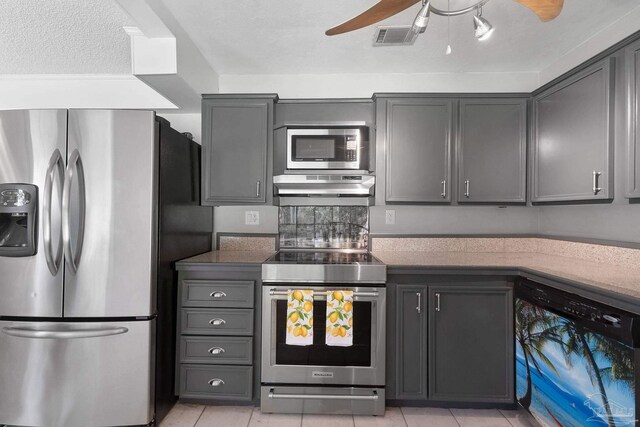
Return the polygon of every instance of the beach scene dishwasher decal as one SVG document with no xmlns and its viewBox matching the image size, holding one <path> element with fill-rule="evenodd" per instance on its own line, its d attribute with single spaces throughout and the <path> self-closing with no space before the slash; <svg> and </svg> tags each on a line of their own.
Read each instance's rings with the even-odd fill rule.
<svg viewBox="0 0 640 427">
<path fill-rule="evenodd" d="M 589 330 L 569 319 L 517 298 L 516 303 L 516 395 L 519 403 L 535 417 L 542 425 L 550 427 L 615 426 L 636 426 L 636 402 L 634 378 L 634 350 L 615 340 Z"/>
</svg>

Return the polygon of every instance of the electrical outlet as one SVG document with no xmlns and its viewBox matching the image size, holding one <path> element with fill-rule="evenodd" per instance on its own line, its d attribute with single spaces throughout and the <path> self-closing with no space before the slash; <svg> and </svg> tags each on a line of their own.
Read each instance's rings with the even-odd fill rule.
<svg viewBox="0 0 640 427">
<path fill-rule="evenodd" d="M 394 210 L 386 210 L 385 213 L 385 223 L 388 225 L 394 225 L 396 222 L 396 211 Z"/>
<path fill-rule="evenodd" d="M 245 224 L 248 225 L 259 225 L 259 212 L 257 211 L 245 211 Z"/>
</svg>

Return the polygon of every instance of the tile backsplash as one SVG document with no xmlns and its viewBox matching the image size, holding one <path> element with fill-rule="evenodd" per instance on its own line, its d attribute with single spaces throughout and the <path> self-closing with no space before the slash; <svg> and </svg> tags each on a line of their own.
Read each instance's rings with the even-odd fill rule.
<svg viewBox="0 0 640 427">
<path fill-rule="evenodd" d="M 369 213 L 367 207 L 355 206 L 302 206 L 294 207 L 287 206 L 279 208 L 279 228 L 280 248 L 345 248 L 368 249 L 369 225 Z"/>
</svg>

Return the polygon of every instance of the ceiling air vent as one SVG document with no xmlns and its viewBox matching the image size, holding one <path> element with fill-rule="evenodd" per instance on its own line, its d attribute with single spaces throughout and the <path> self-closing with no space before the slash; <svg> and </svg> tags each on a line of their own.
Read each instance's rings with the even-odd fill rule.
<svg viewBox="0 0 640 427">
<path fill-rule="evenodd" d="M 418 33 L 412 30 L 412 25 L 406 26 L 381 26 L 377 27 L 374 36 L 373 46 L 390 46 L 409 45 L 413 45 L 417 37 Z"/>
</svg>

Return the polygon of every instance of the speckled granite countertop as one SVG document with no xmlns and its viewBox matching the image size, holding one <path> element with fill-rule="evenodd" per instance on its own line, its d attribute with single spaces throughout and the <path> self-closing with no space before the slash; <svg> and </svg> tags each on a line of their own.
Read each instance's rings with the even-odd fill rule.
<svg viewBox="0 0 640 427">
<path fill-rule="evenodd" d="M 483 253 L 399 251 L 374 251 L 374 255 L 389 267 L 411 267 L 444 268 L 448 267 L 475 268 L 523 269 L 556 277 L 561 280 L 568 280 L 622 294 L 628 295 L 640 299 L 640 266 L 636 268 L 625 266 L 613 265 L 554 255 L 549 255 L 537 253 Z"/>
<path fill-rule="evenodd" d="M 519 270 L 548 276 L 561 281 L 569 281 L 631 297 L 640 300 L 640 265 L 616 265 L 609 262 L 599 262 L 570 257 L 532 252 L 448 252 L 426 251 L 384 251 L 378 250 L 371 252 L 392 270 L 396 268 L 417 268 L 432 269 L 455 268 L 471 270 L 478 269 Z M 182 260 L 177 263 L 177 269 L 210 264 L 247 264 L 260 265 L 273 255 L 273 251 L 226 250 L 222 251 L 213 251 Z"/>
<path fill-rule="evenodd" d="M 177 264 L 179 270 L 181 265 L 191 264 L 216 264 L 220 263 L 235 264 L 261 264 L 274 254 L 276 252 L 270 251 L 250 251 L 240 250 L 236 251 L 227 250 L 223 251 L 213 251 L 205 253 L 179 261 Z"/>
</svg>

